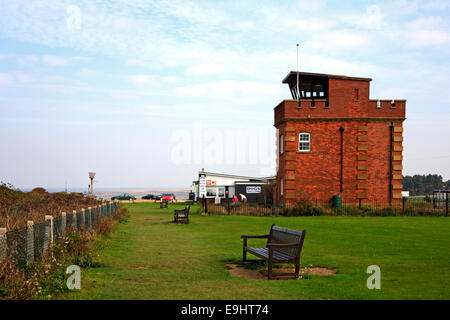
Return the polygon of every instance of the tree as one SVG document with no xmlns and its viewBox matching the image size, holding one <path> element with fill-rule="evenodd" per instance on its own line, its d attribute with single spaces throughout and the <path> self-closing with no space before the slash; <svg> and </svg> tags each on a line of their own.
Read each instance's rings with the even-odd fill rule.
<svg viewBox="0 0 450 320">
<path fill-rule="evenodd" d="M 433 190 L 442 189 L 446 186 L 450 186 L 450 180 L 444 183 L 441 175 L 433 174 L 427 174 L 429 175 L 424 175 L 404 176 L 402 181 L 403 185 L 403 189 L 409 191 L 411 195 L 427 195 L 432 194 Z"/>
</svg>

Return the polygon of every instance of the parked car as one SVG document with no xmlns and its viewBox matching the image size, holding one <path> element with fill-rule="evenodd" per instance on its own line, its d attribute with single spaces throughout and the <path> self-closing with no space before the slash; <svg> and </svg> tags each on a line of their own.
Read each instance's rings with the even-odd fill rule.
<svg viewBox="0 0 450 320">
<path fill-rule="evenodd" d="M 161 200 L 163 196 L 162 194 L 158 194 L 157 196 L 156 194 L 154 200 Z"/>
<path fill-rule="evenodd" d="M 150 194 L 144 196 L 143 195 L 141 199 L 154 200 L 156 200 L 156 195 Z"/>
<path fill-rule="evenodd" d="M 172 202 L 177 199 L 173 193 L 164 193 L 162 196 L 161 201 L 165 201 Z"/>
<path fill-rule="evenodd" d="M 121 194 L 120 195 L 111 197 L 111 200 L 136 200 L 136 199 L 133 195 L 125 193 Z"/>
</svg>

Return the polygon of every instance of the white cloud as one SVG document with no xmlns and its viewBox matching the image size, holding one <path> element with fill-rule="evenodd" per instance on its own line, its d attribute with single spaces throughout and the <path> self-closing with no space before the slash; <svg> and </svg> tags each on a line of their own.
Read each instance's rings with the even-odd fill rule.
<svg viewBox="0 0 450 320">
<path fill-rule="evenodd" d="M 190 75 L 209 75 L 213 74 L 222 73 L 226 71 L 226 66 L 215 63 L 209 62 L 205 62 L 207 63 L 201 63 L 187 68 L 185 72 Z"/>
<path fill-rule="evenodd" d="M 24 56 L 18 57 L 18 64 L 21 66 L 26 67 L 34 65 L 38 60 L 39 60 L 37 56 L 31 55 L 26 55 L 28 56 Z"/>
<path fill-rule="evenodd" d="M 52 66 L 65 66 L 69 64 L 69 59 L 62 57 L 55 56 L 51 56 L 47 55 L 42 57 L 42 61 L 46 64 Z"/>
<path fill-rule="evenodd" d="M 0 73 L 0 85 L 9 85 L 17 83 L 24 84 L 30 83 L 34 81 L 31 75 L 27 73 L 20 71 L 14 71 L 12 72 L 4 73 Z"/>
<path fill-rule="evenodd" d="M 434 0 L 432 1 L 428 1 L 422 4 L 425 9 L 432 10 L 442 10 L 450 8 L 450 4 L 448 0 Z"/>
<path fill-rule="evenodd" d="M 125 77 L 125 78 L 127 81 L 135 86 L 139 87 L 153 85 L 157 83 L 155 79 L 155 77 L 143 74 L 138 74 L 134 75 L 130 75 Z"/>
<path fill-rule="evenodd" d="M 446 31 L 438 30 L 417 30 L 406 35 L 410 45 L 420 47 L 431 45 L 441 45 L 445 44 L 450 43 L 450 33 Z"/>
<path fill-rule="evenodd" d="M 270 84 L 254 81 L 243 81 L 222 80 L 218 81 L 214 81 L 207 83 L 196 84 L 194 85 L 180 86 L 174 89 L 174 93 L 179 96 L 212 99 L 210 98 L 219 99 L 223 99 L 237 101 L 242 104 L 248 104 L 257 102 L 267 100 L 267 97 L 272 97 L 280 95 L 281 91 L 279 85 Z"/>
<path fill-rule="evenodd" d="M 14 72 L 14 76 L 15 76 L 18 82 L 23 84 L 33 82 L 33 78 L 28 74 L 24 72 L 18 71 L 16 72 Z"/>
<path fill-rule="evenodd" d="M 97 77 L 102 75 L 104 73 L 87 68 L 84 68 L 74 74 L 77 76 L 82 77 Z"/>
<path fill-rule="evenodd" d="M 0 86 L 12 84 L 14 81 L 14 79 L 12 75 L 8 73 L 0 73 Z"/>
<path fill-rule="evenodd" d="M 88 63 L 92 62 L 92 58 L 83 56 L 75 56 L 71 58 L 73 59 L 73 60 L 82 62 L 87 63 Z"/>
<path fill-rule="evenodd" d="M 62 76 L 54 75 L 47 75 L 40 78 L 45 82 L 60 82 L 65 80 L 66 79 Z"/>
</svg>

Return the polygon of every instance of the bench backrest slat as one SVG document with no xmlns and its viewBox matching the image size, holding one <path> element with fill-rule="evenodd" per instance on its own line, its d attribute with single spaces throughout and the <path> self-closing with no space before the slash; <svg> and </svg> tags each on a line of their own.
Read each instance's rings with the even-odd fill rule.
<svg viewBox="0 0 450 320">
<path fill-rule="evenodd" d="M 280 244 L 293 243 L 297 243 L 300 245 L 296 247 L 286 248 L 277 248 L 277 250 L 292 256 L 297 257 L 300 253 L 302 243 L 302 239 L 304 236 L 304 231 L 298 231 L 285 228 L 279 227 L 272 225 L 269 238 L 268 243 Z"/>
</svg>

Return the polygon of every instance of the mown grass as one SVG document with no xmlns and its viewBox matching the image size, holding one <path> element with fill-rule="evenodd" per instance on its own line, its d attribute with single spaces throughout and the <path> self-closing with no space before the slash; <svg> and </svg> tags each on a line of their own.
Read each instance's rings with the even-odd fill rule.
<svg viewBox="0 0 450 320">
<path fill-rule="evenodd" d="M 182 208 L 183 204 L 169 205 L 169 209 L 160 209 L 159 204 L 149 203 L 124 204 L 131 212 L 130 222 L 120 225 L 119 229 L 101 242 L 101 268 L 82 270 L 82 290 L 63 295 L 62 299 L 450 299 L 450 219 L 443 217 L 354 217 L 344 216 L 292 217 L 208 216 L 196 214 L 198 207 L 192 207 L 190 225 L 170 225 L 174 208 Z M 307 230 L 301 265 L 323 266 L 338 269 L 338 274 L 330 276 L 309 276 L 305 279 L 272 281 L 243 279 L 230 276 L 225 265 L 227 261 L 242 259 L 242 234 L 266 234 L 271 223 L 290 228 Z M 368 290 L 366 286 L 366 268 L 373 264 L 381 266 L 381 290 Z M 259 240 L 249 240 L 256 246 L 265 244 Z"/>
</svg>

